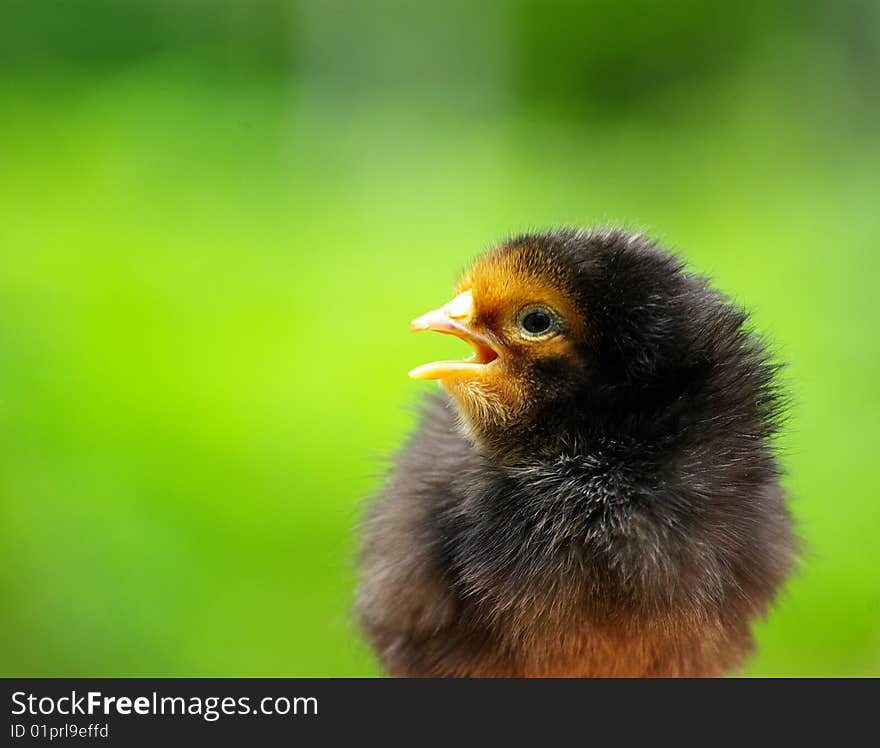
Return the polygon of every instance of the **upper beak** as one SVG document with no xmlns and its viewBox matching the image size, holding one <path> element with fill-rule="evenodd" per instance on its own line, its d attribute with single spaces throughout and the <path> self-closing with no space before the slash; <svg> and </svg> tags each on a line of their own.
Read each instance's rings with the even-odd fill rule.
<svg viewBox="0 0 880 748">
<path fill-rule="evenodd" d="M 460 294 L 442 308 L 431 311 L 413 320 L 410 328 L 412 332 L 430 330 L 456 336 L 470 343 L 474 350 L 474 354 L 466 360 L 432 362 L 418 367 L 409 372 L 410 377 L 416 379 L 441 379 L 454 376 L 474 376 L 499 356 L 496 345 L 485 336 L 471 329 L 467 324 L 473 313 L 473 302 L 470 289 Z"/>
</svg>

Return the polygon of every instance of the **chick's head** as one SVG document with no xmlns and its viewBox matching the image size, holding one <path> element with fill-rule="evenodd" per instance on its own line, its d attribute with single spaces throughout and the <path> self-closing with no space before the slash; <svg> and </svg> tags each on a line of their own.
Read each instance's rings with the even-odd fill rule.
<svg viewBox="0 0 880 748">
<path fill-rule="evenodd" d="M 461 276 L 451 302 L 412 321 L 412 331 L 431 330 L 460 337 L 475 350 L 466 361 L 436 361 L 410 371 L 412 378 L 439 380 L 455 402 L 465 430 L 477 446 L 506 455 L 558 449 L 561 443 L 585 439 L 675 438 L 685 424 L 711 416 L 700 409 L 721 408 L 755 424 L 743 428 L 770 428 L 776 402 L 772 386 L 772 368 L 765 366 L 761 347 L 744 333 L 745 315 L 699 276 L 687 271 L 682 262 L 640 235 L 613 230 L 565 230 L 520 236 L 494 246 Z"/>
</svg>

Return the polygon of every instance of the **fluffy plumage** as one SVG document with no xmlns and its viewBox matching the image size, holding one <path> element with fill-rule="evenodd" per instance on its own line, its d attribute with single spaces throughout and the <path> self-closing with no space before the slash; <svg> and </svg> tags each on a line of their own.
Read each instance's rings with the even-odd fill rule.
<svg viewBox="0 0 880 748">
<path fill-rule="evenodd" d="M 469 323 L 499 354 L 476 373 L 441 377 L 446 392 L 426 399 L 418 429 L 396 457 L 385 486 L 370 507 L 364 524 L 356 611 L 363 630 L 389 674 L 400 676 L 716 676 L 740 665 L 751 648 L 750 620 L 763 614 L 793 566 L 796 545 L 772 443 L 784 405 L 774 364 L 761 338 L 749 331 L 745 312 L 653 242 L 620 230 L 564 231 L 517 237 L 488 251 L 463 278 L 457 290 L 473 292 Z M 553 333 L 533 340 L 513 326 L 521 306 L 542 304 L 561 320 Z"/>
</svg>

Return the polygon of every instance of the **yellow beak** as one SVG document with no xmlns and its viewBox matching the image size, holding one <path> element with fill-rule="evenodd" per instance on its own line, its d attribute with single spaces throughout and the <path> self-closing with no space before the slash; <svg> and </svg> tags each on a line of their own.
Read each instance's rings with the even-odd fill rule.
<svg viewBox="0 0 880 748">
<path fill-rule="evenodd" d="M 471 291 L 469 290 L 460 294 L 440 309 L 433 310 L 413 320 L 410 328 L 412 332 L 431 330 L 444 334 L 454 335 L 468 342 L 474 349 L 474 354 L 465 360 L 431 362 L 418 367 L 409 372 L 410 377 L 416 379 L 441 379 L 459 376 L 474 376 L 480 373 L 499 356 L 497 345 L 484 335 L 473 330 L 468 324 L 473 314 L 473 301 Z"/>
</svg>

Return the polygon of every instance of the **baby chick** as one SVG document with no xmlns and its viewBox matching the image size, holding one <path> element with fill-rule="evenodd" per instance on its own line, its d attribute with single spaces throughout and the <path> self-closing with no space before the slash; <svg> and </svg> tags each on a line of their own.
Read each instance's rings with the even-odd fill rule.
<svg viewBox="0 0 880 748">
<path fill-rule="evenodd" d="M 748 330 L 746 312 L 643 236 L 612 230 L 567 230 L 520 236 L 492 248 L 461 277 L 451 302 L 414 320 L 411 328 L 459 336 L 475 349 L 468 360 L 431 362 L 410 372 L 412 378 L 440 380 L 443 391 L 427 399 L 418 429 L 397 456 L 387 482 L 364 521 L 356 611 L 363 630 L 388 674 L 396 676 L 716 676 L 739 666 L 752 648 L 750 621 L 763 614 L 793 567 L 796 545 L 772 442 L 784 403 L 776 377 L 778 369 L 759 338 Z"/>
</svg>

